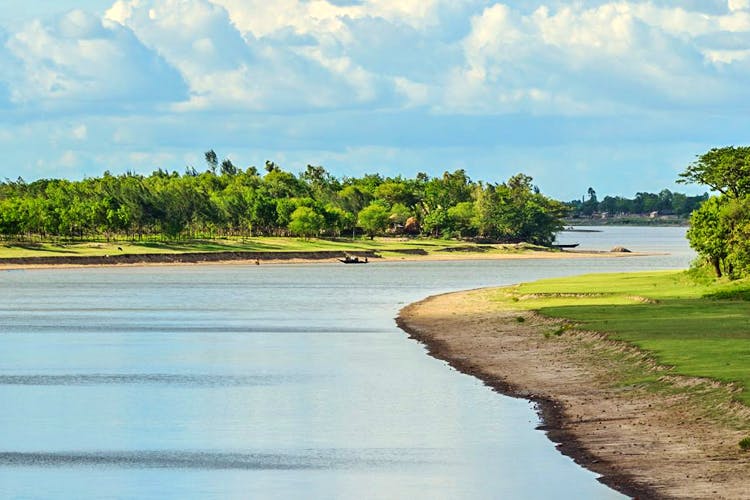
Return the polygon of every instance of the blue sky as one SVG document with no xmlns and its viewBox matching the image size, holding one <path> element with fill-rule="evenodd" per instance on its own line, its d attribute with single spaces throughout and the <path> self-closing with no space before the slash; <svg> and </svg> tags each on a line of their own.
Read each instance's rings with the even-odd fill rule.
<svg viewBox="0 0 750 500">
<path fill-rule="evenodd" d="M 131 170 L 147 173 L 157 168 L 182 171 L 188 164 L 203 169 L 202 153 L 211 148 L 243 167 L 273 160 L 290 170 L 301 171 L 307 163 L 323 165 L 338 176 L 376 172 L 411 176 L 422 170 L 432 175 L 463 167 L 474 180 L 501 181 L 520 171 L 533 176 L 543 192 L 563 200 L 582 196 L 590 185 L 599 193 L 627 195 L 666 188 L 697 193 L 703 188 L 674 185 L 677 174 L 699 154 L 714 146 L 750 144 L 750 0 L 581 0 L 577 1 L 405 0 L 37 0 L 0 0 L 0 145 L 4 152 L 0 178 L 82 177 Z"/>
</svg>

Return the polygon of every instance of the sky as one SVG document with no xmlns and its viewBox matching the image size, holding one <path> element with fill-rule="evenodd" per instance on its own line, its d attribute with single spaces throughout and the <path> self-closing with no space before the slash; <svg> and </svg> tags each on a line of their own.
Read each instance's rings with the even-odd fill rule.
<svg viewBox="0 0 750 500">
<path fill-rule="evenodd" d="M 679 172 L 711 147 L 750 144 L 750 0 L 541 0 L 139 0 L 0 0 L 0 147 L 4 151 L 0 179 L 78 178 L 131 171 L 147 174 L 156 169 L 184 171 L 187 166 L 204 169 L 203 152 L 212 149 L 242 168 L 271 160 L 296 173 L 308 164 L 323 165 L 336 176 L 440 174 L 462 168 L 474 179 L 500 183 L 518 172 L 529 174 L 544 193 L 562 200 L 581 198 L 591 186 L 600 194 L 631 196 L 640 191 L 657 192 L 664 188 L 689 193 L 703 193 L 704 187 L 675 185 Z"/>
</svg>

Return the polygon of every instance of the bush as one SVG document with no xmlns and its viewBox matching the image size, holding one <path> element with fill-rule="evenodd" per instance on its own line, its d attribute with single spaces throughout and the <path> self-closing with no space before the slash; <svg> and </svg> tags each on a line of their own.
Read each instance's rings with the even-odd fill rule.
<svg viewBox="0 0 750 500">
<path fill-rule="evenodd" d="M 746 437 L 739 441 L 739 446 L 741 450 L 746 451 L 750 450 L 750 437 Z"/>
</svg>

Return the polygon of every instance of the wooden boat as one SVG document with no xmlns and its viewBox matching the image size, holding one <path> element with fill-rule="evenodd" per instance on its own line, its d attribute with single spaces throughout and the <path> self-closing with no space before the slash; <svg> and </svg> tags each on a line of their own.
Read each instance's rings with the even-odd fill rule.
<svg viewBox="0 0 750 500">
<path fill-rule="evenodd" d="M 571 248 L 575 248 L 579 246 L 581 244 L 577 243 L 575 244 L 552 244 L 551 246 L 554 248 L 562 249 Z"/>
<path fill-rule="evenodd" d="M 366 264 L 368 263 L 368 259 L 366 256 L 363 260 L 358 257 L 355 257 L 347 256 L 343 259 L 337 259 L 341 262 L 345 264 Z"/>
</svg>

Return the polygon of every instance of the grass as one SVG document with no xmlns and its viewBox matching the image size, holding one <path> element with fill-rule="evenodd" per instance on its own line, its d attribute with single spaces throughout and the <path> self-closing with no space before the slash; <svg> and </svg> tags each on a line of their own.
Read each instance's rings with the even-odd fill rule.
<svg viewBox="0 0 750 500">
<path fill-rule="evenodd" d="M 371 240 L 366 238 L 314 239 L 305 240 L 298 238 L 268 237 L 236 238 L 169 242 L 153 241 L 133 242 L 127 241 L 107 242 L 82 242 L 60 243 L 47 242 L 35 243 L 10 243 L 0 244 L 0 258 L 42 257 L 97 256 L 123 254 L 167 254 L 197 252 L 215 252 L 236 251 L 269 252 L 356 251 L 370 250 L 375 251 L 386 257 L 396 258 L 404 256 L 396 250 L 408 249 L 422 250 L 427 254 L 440 253 L 450 249 L 464 252 L 481 251 L 481 253 L 518 253 L 535 247 L 528 246 L 520 247 L 513 245 L 478 245 L 460 241 L 422 238 L 414 239 L 378 238 Z"/>
<path fill-rule="evenodd" d="M 750 303 L 746 299 L 750 294 L 750 282 L 700 282 L 685 272 L 651 272 L 642 273 L 585 275 L 573 278 L 545 280 L 504 289 L 494 298 L 510 307 L 538 311 L 543 315 L 571 322 L 579 329 L 604 333 L 610 338 L 625 341 L 640 348 L 660 364 L 673 367 L 669 373 L 710 379 L 735 384 L 742 388 L 735 398 L 750 406 Z M 563 334 L 555 330 L 554 335 Z"/>
</svg>

